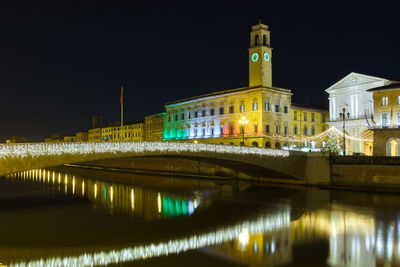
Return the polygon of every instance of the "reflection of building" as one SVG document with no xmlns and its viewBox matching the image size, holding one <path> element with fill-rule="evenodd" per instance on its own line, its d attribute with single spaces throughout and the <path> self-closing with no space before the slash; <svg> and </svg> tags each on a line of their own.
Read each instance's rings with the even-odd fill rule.
<svg viewBox="0 0 400 267">
<path fill-rule="evenodd" d="M 162 141 L 163 139 L 164 123 L 165 116 L 165 112 L 160 112 L 162 113 L 158 113 L 147 116 L 145 116 L 144 127 L 145 125 L 145 140 L 148 141 Z"/>
<path fill-rule="evenodd" d="M 357 73 L 351 73 L 327 89 L 325 90 L 329 95 L 329 110 L 330 118 L 329 125 L 341 129 L 342 127 L 342 120 L 339 115 L 343 110 L 344 107 L 350 115 L 350 119 L 346 122 L 346 131 L 350 136 L 362 137 L 364 133 L 368 128 L 368 123 L 373 124 L 374 104 L 372 94 L 368 89 L 384 86 L 393 83 L 394 81 L 377 77 L 365 75 Z M 371 142 L 354 141 L 350 141 L 345 147 L 349 150 L 345 152 L 348 155 L 354 152 L 361 152 L 366 154 L 370 154 L 373 152 L 368 149 L 372 146 Z"/>
<path fill-rule="evenodd" d="M 149 221 L 182 216 L 188 216 L 192 215 L 202 202 L 203 207 L 209 205 L 209 201 L 203 199 L 198 195 L 190 193 L 182 194 L 163 192 L 158 192 L 154 190 L 131 185 L 93 180 L 59 172 L 42 169 L 35 169 L 8 176 L 20 179 L 54 185 L 55 189 L 66 194 L 70 194 L 86 198 L 96 207 L 107 208 L 110 212 L 123 213 L 142 216 L 145 221 Z M 47 190 L 45 186 L 43 190 Z"/>
<path fill-rule="evenodd" d="M 290 125 L 291 99 L 292 94 L 290 90 L 272 86 L 272 49 L 270 45 L 270 32 L 267 25 L 260 23 L 252 27 L 250 35 L 249 61 L 249 86 L 245 87 L 217 92 L 172 102 L 166 104 L 166 116 L 164 130 L 164 140 L 175 140 L 196 139 L 200 142 L 205 142 L 240 145 L 244 138 L 246 145 L 281 148 L 282 144 L 270 138 L 273 134 L 284 135 L 289 134 Z"/>
</svg>

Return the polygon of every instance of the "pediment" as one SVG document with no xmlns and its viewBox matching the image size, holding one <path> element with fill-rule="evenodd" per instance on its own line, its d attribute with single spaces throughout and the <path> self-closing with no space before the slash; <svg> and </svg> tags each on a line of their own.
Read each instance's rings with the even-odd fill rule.
<svg viewBox="0 0 400 267">
<path fill-rule="evenodd" d="M 388 80 L 383 78 L 372 76 L 356 73 L 352 72 L 327 89 L 325 91 L 329 93 L 335 90 L 354 86 L 382 81 L 387 82 L 391 82 Z"/>
</svg>

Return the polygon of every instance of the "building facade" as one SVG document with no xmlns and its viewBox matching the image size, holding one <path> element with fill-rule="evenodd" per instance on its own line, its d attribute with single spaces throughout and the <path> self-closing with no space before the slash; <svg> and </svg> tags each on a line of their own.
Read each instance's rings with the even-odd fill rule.
<svg viewBox="0 0 400 267">
<path fill-rule="evenodd" d="M 373 96 L 369 89 L 385 86 L 394 83 L 395 81 L 367 75 L 352 72 L 348 75 L 327 89 L 325 90 L 329 95 L 329 127 L 334 126 L 339 129 L 342 129 L 343 120 L 340 114 L 345 110 L 344 114 L 346 115 L 346 133 L 351 136 L 362 138 L 369 126 L 368 124 L 374 121 L 373 115 L 374 113 L 374 105 Z M 372 142 L 356 141 L 347 141 L 346 146 L 346 154 L 349 155 L 356 152 L 368 155 L 372 155 Z M 349 113 L 349 117 L 347 119 L 347 113 Z"/>
<path fill-rule="evenodd" d="M 147 116 L 145 116 L 144 124 L 145 130 L 145 140 L 148 141 L 163 141 L 164 125 L 164 121 L 166 113 L 164 112 L 160 112 L 162 113 L 158 113 Z"/>
<path fill-rule="evenodd" d="M 261 23 L 252 27 L 250 35 L 249 61 L 249 86 L 207 94 L 168 103 L 165 105 L 166 113 L 164 124 L 164 140 L 184 140 L 221 144 L 271 147 L 276 148 L 282 148 L 282 142 L 274 140 L 273 135 L 285 135 L 289 134 L 291 119 L 291 90 L 272 86 L 272 49 L 270 45 L 270 33 L 267 26 Z"/>
<path fill-rule="evenodd" d="M 329 116 L 329 111 L 323 109 L 308 105 L 304 105 L 292 104 L 291 115 L 291 134 L 296 137 L 305 137 L 317 135 L 329 129 L 329 125 L 327 123 Z M 310 148 L 325 147 L 325 140 L 316 140 L 308 142 L 299 142 L 296 144 L 291 144 L 296 147 L 301 148 L 301 147 Z"/>
<path fill-rule="evenodd" d="M 130 123 L 122 126 L 122 130 L 120 124 L 116 123 L 112 125 L 107 127 L 103 127 L 101 130 L 102 135 L 101 140 L 104 141 L 110 142 L 121 141 L 145 141 L 144 127 L 144 123 L 143 122 L 139 122 L 137 123 Z"/>
<path fill-rule="evenodd" d="M 374 155 L 381 156 L 400 156 L 400 83 L 393 83 L 388 85 L 367 90 L 373 94 L 375 124 L 373 125 L 374 131 Z"/>
<path fill-rule="evenodd" d="M 102 128 L 95 128 L 93 129 L 89 129 L 88 132 L 88 141 L 91 142 L 98 142 L 103 141 L 102 136 Z"/>
</svg>

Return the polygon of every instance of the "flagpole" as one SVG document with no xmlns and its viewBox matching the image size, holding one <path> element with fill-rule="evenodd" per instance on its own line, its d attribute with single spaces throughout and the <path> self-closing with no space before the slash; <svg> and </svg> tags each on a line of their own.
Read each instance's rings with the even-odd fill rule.
<svg viewBox="0 0 400 267">
<path fill-rule="evenodd" d="M 121 106 L 121 136 L 120 140 L 123 141 L 123 86 L 121 86 L 121 94 L 120 98 Z"/>
</svg>

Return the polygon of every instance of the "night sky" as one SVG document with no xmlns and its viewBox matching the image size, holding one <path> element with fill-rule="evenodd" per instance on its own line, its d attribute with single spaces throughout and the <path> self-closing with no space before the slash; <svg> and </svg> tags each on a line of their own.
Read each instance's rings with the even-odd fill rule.
<svg viewBox="0 0 400 267">
<path fill-rule="evenodd" d="M 327 104 L 327 94 L 323 91 L 352 71 L 385 78 L 400 79 L 400 21 L 397 7 L 389 6 L 382 7 L 362 5 L 324 6 L 314 6 L 301 3 L 293 4 L 286 2 L 280 5 L 272 4 L 279 1 L 248 1 L 253 4 L 243 5 L 228 2 L 224 4 L 188 1 L 186 6 L 167 1 L 162 5 L 152 1 L 147 5 L 134 5 L 135 1 L 126 2 L 110 1 L 63 1 L 43 2 L 1 1 L 0 6 L 0 88 L 1 92 L 0 119 L 0 141 L 4 141 L 12 135 L 23 136 L 37 141 L 54 134 L 69 135 L 90 129 L 92 115 L 102 116 L 105 124 L 120 120 L 120 86 L 125 86 L 125 121 L 142 121 L 144 116 L 163 111 L 166 102 L 211 92 L 240 87 L 248 85 L 248 53 L 250 28 L 260 20 L 270 26 L 271 38 L 274 86 L 291 89 L 294 94 L 293 102 L 303 104 Z"/>
</svg>

